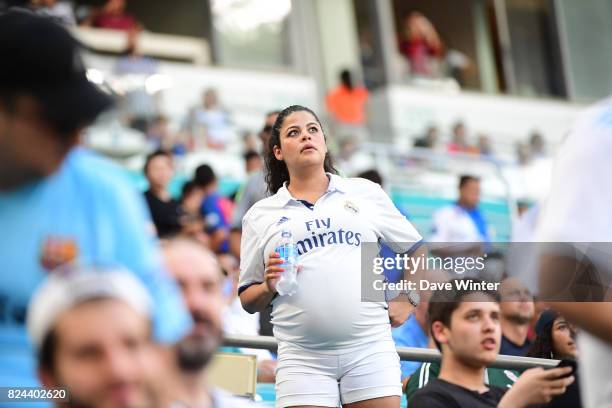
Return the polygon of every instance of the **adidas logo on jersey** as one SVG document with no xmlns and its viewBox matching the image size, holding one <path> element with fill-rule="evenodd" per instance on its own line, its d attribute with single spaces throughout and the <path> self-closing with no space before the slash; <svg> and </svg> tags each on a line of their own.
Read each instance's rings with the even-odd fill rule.
<svg viewBox="0 0 612 408">
<path fill-rule="evenodd" d="M 284 216 L 282 217 L 281 217 L 279 221 L 278 221 L 276 225 L 278 226 L 285 222 L 289 220 L 290 219 Z"/>
</svg>

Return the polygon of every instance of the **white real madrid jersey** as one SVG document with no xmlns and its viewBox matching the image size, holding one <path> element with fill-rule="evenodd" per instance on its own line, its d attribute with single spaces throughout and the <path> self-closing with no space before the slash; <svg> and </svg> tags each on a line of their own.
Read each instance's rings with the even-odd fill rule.
<svg viewBox="0 0 612 408">
<path fill-rule="evenodd" d="M 400 213 L 380 186 L 365 179 L 344 179 L 335 175 L 328 175 L 330 182 L 327 192 L 311 207 L 293 198 L 285 186 L 274 195 L 258 202 L 248 211 L 243 220 L 239 287 L 242 291 L 252 284 L 264 282 L 265 264 L 270 253 L 274 252 L 283 230 L 289 229 L 298 248 L 301 271 L 298 276 L 299 290 L 294 296 L 276 296 L 273 302 L 272 320 L 276 339 L 304 347 L 331 351 L 355 346 L 383 338 L 391 338 L 389 319 L 385 303 L 361 302 L 361 247 L 364 242 L 386 242 L 395 252 L 402 253 L 409 251 L 422 238 L 409 221 Z"/>
</svg>

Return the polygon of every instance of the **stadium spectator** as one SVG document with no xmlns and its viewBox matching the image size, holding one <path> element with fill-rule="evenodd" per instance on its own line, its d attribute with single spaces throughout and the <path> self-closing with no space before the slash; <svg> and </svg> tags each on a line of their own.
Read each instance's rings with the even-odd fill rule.
<svg viewBox="0 0 612 408">
<path fill-rule="evenodd" d="M 243 408 L 255 406 L 247 400 L 231 396 L 206 384 L 206 367 L 221 344 L 222 336 L 222 317 L 223 301 L 222 290 L 223 274 L 214 254 L 197 243 L 183 239 L 175 239 L 164 243 L 164 254 L 168 269 L 179 284 L 185 301 L 194 321 L 193 331 L 177 344 L 176 355 L 178 384 L 174 384 L 174 401 L 177 406 L 194 407 Z"/>
<path fill-rule="evenodd" d="M 250 175 L 261 170 L 263 166 L 263 162 L 261 156 L 257 152 L 253 150 L 248 150 L 244 155 L 245 164 L 247 175 Z"/>
<path fill-rule="evenodd" d="M 134 16 L 126 11 L 127 0 L 107 0 L 105 4 L 99 9 L 94 11 L 91 16 L 82 23 L 84 25 L 93 25 L 94 27 L 132 32 L 138 31 L 142 29 L 142 26 Z"/>
<path fill-rule="evenodd" d="M 388 303 L 388 309 L 380 302 L 362 302 L 360 280 L 355 278 L 361 259 L 361 242 L 386 241 L 398 252 L 422 255 L 422 248 L 413 248 L 422 239 L 411 224 L 400 214 L 380 186 L 362 179 L 344 179 L 336 175 L 320 122 L 314 112 L 302 106 L 290 106 L 282 111 L 276 120 L 265 158 L 269 191 L 274 195 L 258 202 L 249 211 L 243 221 L 239 293 L 244 308 L 251 313 L 267 308 L 272 302 L 274 321 L 274 335 L 280 341 L 276 383 L 277 406 L 337 406 L 371 408 L 399 407 L 401 391 L 399 359 L 392 340 L 390 326 L 396 327 L 404 323 L 418 301 L 411 291 Z M 299 289 L 293 296 L 276 296 L 276 283 L 283 272 L 281 259 L 275 249 L 283 229 L 291 229 L 300 255 Z"/>
<path fill-rule="evenodd" d="M 170 130 L 168 117 L 164 115 L 158 115 L 152 119 L 148 125 L 146 135 L 149 145 L 153 151 L 160 149 L 168 151 L 174 154 L 179 154 L 184 153 L 185 147 L 180 145 L 180 142 L 175 138 Z"/>
<path fill-rule="evenodd" d="M 28 309 L 27 324 L 29 334 L 37 352 L 39 377 L 46 389 L 65 388 L 67 405 L 58 402 L 56 406 L 101 407 L 166 407 L 162 377 L 164 372 L 162 356 L 154 346 L 151 335 L 153 301 L 141 283 L 128 272 L 122 269 L 100 270 L 79 267 L 50 277 L 34 294 Z"/>
<path fill-rule="evenodd" d="M 60 23 L 67 26 L 72 26 L 76 25 L 76 21 L 73 8 L 70 2 L 51 0 L 32 0 L 30 4 L 37 14 L 51 18 Z"/>
<path fill-rule="evenodd" d="M 562 359 L 566 358 L 575 359 L 579 356 L 575 340 L 577 331 L 574 325 L 569 322 L 560 314 L 551 310 L 545 310 L 536 323 L 536 339 L 531 346 L 526 355 L 530 357 L 553 359 Z"/>
<path fill-rule="evenodd" d="M 200 243 L 206 247 L 210 247 L 210 238 L 205 231 L 205 223 L 201 213 L 201 205 L 204 198 L 204 192 L 194 181 L 187 181 L 183 186 L 180 200 L 182 217 L 180 221 L 182 226 L 182 235 Z"/>
<path fill-rule="evenodd" d="M 443 46 L 439 36 L 433 24 L 420 12 L 413 11 L 405 15 L 402 20 L 402 28 L 401 37 L 399 45 L 400 53 L 406 57 L 410 64 L 411 75 L 416 76 L 424 76 L 429 77 L 439 75 L 439 65 L 443 50 Z"/>
<path fill-rule="evenodd" d="M 429 239 L 433 242 L 442 242 L 446 243 L 459 242 L 474 243 L 476 248 L 481 246 L 477 244 L 490 242 L 487 222 L 478 206 L 480 199 L 480 180 L 476 177 L 468 175 L 462 175 L 459 180 L 459 196 L 457 202 L 442 208 L 436 211 L 433 216 L 433 236 Z"/>
<path fill-rule="evenodd" d="M 360 150 L 359 146 L 360 144 L 358 139 L 353 137 L 344 137 L 339 140 L 339 153 L 337 159 L 337 167 L 341 175 L 347 177 L 353 177 L 364 170 L 376 167 L 375 160 L 367 153 Z"/>
<path fill-rule="evenodd" d="M 144 173 L 149 183 L 149 188 L 144 194 L 148 206 L 159 237 L 162 238 L 177 234 L 181 231 L 181 225 L 180 221 L 182 214 L 180 203 L 176 199 L 172 198 L 168 190 L 168 186 L 173 176 L 174 171 L 173 158 L 168 152 L 162 150 L 158 150 L 147 156 L 144 167 Z"/>
<path fill-rule="evenodd" d="M 544 158 L 546 157 L 545 142 L 544 138 L 541 133 L 535 131 L 530 135 L 529 142 L 529 147 L 530 155 L 533 159 Z"/>
<path fill-rule="evenodd" d="M 478 141 L 477 148 L 480 155 L 485 157 L 492 158 L 494 154 L 490 139 L 487 135 L 483 134 L 482 134 L 478 136 L 477 141 Z"/>
<path fill-rule="evenodd" d="M 82 128 L 91 123 L 96 116 L 110 105 L 111 101 L 86 79 L 84 66 L 79 56 L 77 43 L 65 29 L 48 19 L 28 13 L 10 11 L 0 16 L 0 112 L 0 224 L 6 232 L 0 248 L 3 270 L 20 272 L 0 274 L 0 301 L 3 311 L 0 321 L 0 383 L 4 386 L 37 386 L 32 355 L 25 328 L 25 312 L 32 293 L 46 275 L 58 266 L 70 262 L 97 262 L 122 264 L 143 281 L 156 299 L 154 334 L 159 341 L 174 342 L 189 328 L 190 321 L 175 285 L 163 273 L 150 219 L 143 198 L 126 179 L 123 170 L 77 145 Z M 41 67 L 45 67 L 45 76 L 40 74 Z"/>
<path fill-rule="evenodd" d="M 340 84 L 329 92 L 326 97 L 326 106 L 337 128 L 335 134 L 342 137 L 349 136 L 355 137 L 362 140 L 364 136 L 364 126 L 366 122 L 366 105 L 369 95 L 365 87 L 355 85 L 352 74 L 349 70 L 345 69 L 340 74 Z"/>
<path fill-rule="evenodd" d="M 203 137 L 208 148 L 223 150 L 231 139 L 232 135 L 232 126 L 230 114 L 219 104 L 217 93 L 214 89 L 206 89 L 202 95 L 202 102 L 201 106 L 195 108 L 192 115 L 192 122 L 190 126 L 192 132 L 192 136 L 195 140 L 194 144 L 196 148 L 202 147 L 200 141 Z"/>
<path fill-rule="evenodd" d="M 521 142 L 517 142 L 515 146 L 516 162 L 519 166 L 524 166 L 529 164 L 531 160 L 531 153 L 529 147 L 525 144 Z"/>
<path fill-rule="evenodd" d="M 500 319 L 502 335 L 500 354 L 504 355 L 525 356 L 528 350 L 531 346 L 531 342 L 528 338 L 528 333 L 530 324 L 535 312 L 534 298 L 529 289 L 517 278 L 507 278 L 501 282 L 500 289 L 501 300 L 500 307 L 501 314 Z"/>
<path fill-rule="evenodd" d="M 485 383 L 485 370 L 497 357 L 501 339 L 500 311 L 497 293 L 478 290 L 438 290 L 431 298 L 428 312 L 431 335 L 442 355 L 441 368 L 438 378 L 430 381 L 425 387 L 415 392 L 410 402 L 410 408 L 442 408 L 465 407 L 475 408 L 482 407 L 519 408 L 548 403 L 554 396 L 563 394 L 568 386 L 575 380 L 573 376 L 565 377 L 573 371 L 570 367 L 549 369 L 535 368 L 525 371 L 508 391 Z M 453 280 L 454 288 L 458 281 Z"/>
<path fill-rule="evenodd" d="M 440 362 L 429 362 L 421 364 L 417 370 L 410 376 L 405 387 L 408 406 L 411 407 L 410 403 L 416 391 L 426 386 L 433 379 L 438 378 L 440 371 Z M 499 388 L 505 390 L 512 387 L 519 377 L 519 373 L 513 370 L 486 367 L 484 373 L 484 384 Z"/>
<path fill-rule="evenodd" d="M 458 122 L 453 125 L 452 132 L 452 137 L 451 141 L 447 146 L 447 151 L 450 153 L 464 153 L 469 151 L 469 146 L 467 140 L 467 131 L 464 122 Z"/>
<path fill-rule="evenodd" d="M 257 152 L 261 150 L 260 141 L 258 135 L 250 131 L 247 130 L 242 132 L 243 149 L 244 153 L 252 150 Z"/>
<path fill-rule="evenodd" d="M 561 364 L 568 363 L 574 367 L 578 354 L 576 343 L 576 328 L 558 313 L 551 310 L 545 310 L 538 320 L 536 326 L 537 337 L 527 353 L 528 357 L 563 360 Z M 555 397 L 547 406 L 547 408 L 581 408 L 579 372 L 575 371 L 574 375 L 578 380 L 571 384 L 563 395 Z"/>
<path fill-rule="evenodd" d="M 435 149 L 437 144 L 438 138 L 438 128 L 435 126 L 431 126 L 426 129 L 425 135 L 415 140 L 414 147 L 426 148 L 431 149 Z"/>
<path fill-rule="evenodd" d="M 221 196 L 217 190 L 218 186 L 218 182 L 215 174 L 212 168 L 208 164 L 203 164 L 196 168 L 194 181 L 198 187 L 203 190 L 204 198 L 201 204 L 200 212 L 205 222 L 205 232 L 210 235 L 211 249 L 217 253 L 226 253 L 229 249 L 229 229 L 233 208 L 233 203 L 226 198 Z"/>
<path fill-rule="evenodd" d="M 201 216 L 201 205 L 204 198 L 204 191 L 198 185 L 195 181 L 188 181 L 182 186 L 181 198 L 180 200 L 183 213 L 195 216 Z"/>
</svg>

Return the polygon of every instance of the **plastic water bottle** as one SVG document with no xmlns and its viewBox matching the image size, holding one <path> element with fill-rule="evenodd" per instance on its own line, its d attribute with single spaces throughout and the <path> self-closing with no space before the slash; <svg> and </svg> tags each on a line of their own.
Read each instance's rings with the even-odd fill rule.
<svg viewBox="0 0 612 408">
<path fill-rule="evenodd" d="M 294 243 L 291 231 L 287 230 L 282 230 L 281 239 L 275 251 L 280 254 L 280 259 L 284 260 L 280 266 L 284 269 L 276 285 L 276 290 L 280 296 L 288 295 L 290 296 L 296 293 L 298 288 L 297 275 L 297 266 L 298 258 L 297 247 Z"/>
</svg>

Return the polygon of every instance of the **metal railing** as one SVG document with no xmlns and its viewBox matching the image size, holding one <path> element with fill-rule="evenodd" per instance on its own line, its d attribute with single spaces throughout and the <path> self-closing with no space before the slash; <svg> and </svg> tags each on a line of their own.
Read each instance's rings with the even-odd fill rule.
<svg viewBox="0 0 612 408">
<path fill-rule="evenodd" d="M 549 368 L 557 366 L 559 360 L 499 355 L 496 359 L 490 366 L 496 368 L 522 370 L 530 368 L 539 367 Z M 274 337 L 268 336 L 225 335 L 223 345 L 229 347 L 265 349 L 272 351 L 276 351 L 278 344 Z M 438 350 L 409 347 L 397 347 L 397 351 L 401 360 L 411 361 L 434 362 L 440 362 L 441 356 Z"/>
</svg>

